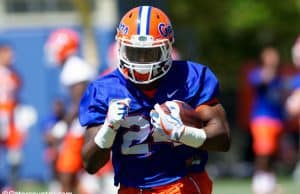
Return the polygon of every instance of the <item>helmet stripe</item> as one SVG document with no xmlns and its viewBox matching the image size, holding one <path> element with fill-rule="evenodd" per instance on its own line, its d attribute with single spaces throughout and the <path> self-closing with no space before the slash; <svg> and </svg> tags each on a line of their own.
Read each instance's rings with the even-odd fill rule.
<svg viewBox="0 0 300 194">
<path fill-rule="evenodd" d="M 139 13 L 138 17 L 137 30 L 137 34 L 141 34 L 140 33 L 141 24 L 140 26 L 141 23 L 141 17 L 142 7 L 139 7 Z"/>
<path fill-rule="evenodd" d="M 147 35 L 147 28 L 149 32 L 149 30 L 150 12 L 150 7 L 148 6 L 142 6 L 140 9 L 139 19 L 140 23 L 137 25 L 139 26 L 138 29 L 138 34 L 141 35 Z"/>
<path fill-rule="evenodd" d="M 147 25 L 146 34 L 149 35 L 150 23 L 151 14 L 150 16 L 152 8 L 152 7 L 149 7 L 147 18 Z"/>
</svg>

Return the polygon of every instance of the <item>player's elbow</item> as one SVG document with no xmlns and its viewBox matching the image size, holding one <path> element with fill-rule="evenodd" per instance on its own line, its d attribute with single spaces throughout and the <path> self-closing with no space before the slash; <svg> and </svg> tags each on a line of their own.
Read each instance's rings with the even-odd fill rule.
<svg viewBox="0 0 300 194">
<path fill-rule="evenodd" d="M 101 164 L 97 162 L 94 162 L 99 160 L 96 158 L 85 149 L 87 147 L 83 147 L 81 155 L 83 163 L 83 168 L 90 174 L 94 174 L 101 168 Z"/>
<path fill-rule="evenodd" d="M 88 172 L 90 174 L 95 174 L 99 169 L 99 167 L 94 166 L 94 165 L 87 161 L 83 161 L 83 166 L 87 173 Z"/>
<path fill-rule="evenodd" d="M 83 166 L 86 171 L 90 174 L 94 174 L 97 173 L 100 168 L 101 168 L 109 161 L 110 157 L 110 150 L 105 150 L 99 151 L 101 150 L 97 147 L 89 147 L 89 145 L 87 144 L 85 145 L 84 145 L 81 153 L 83 162 Z"/>
<path fill-rule="evenodd" d="M 221 151 L 226 152 L 228 152 L 230 150 L 231 144 L 231 137 L 227 135 L 225 135 L 224 140 L 223 150 Z"/>
<path fill-rule="evenodd" d="M 226 152 L 228 152 L 230 150 L 231 144 L 231 136 L 229 131 L 225 132 L 224 132 L 223 136 L 222 140 L 223 139 L 222 143 L 223 145 L 221 147 L 221 151 Z"/>
<path fill-rule="evenodd" d="M 98 170 L 91 160 L 88 158 L 84 152 L 82 152 L 83 167 L 89 174 L 93 174 L 97 172 Z"/>
<path fill-rule="evenodd" d="M 99 158 L 95 157 L 89 157 L 82 155 L 83 163 L 83 168 L 90 174 L 94 174 L 98 172 L 99 170 L 100 169 L 106 164 L 107 160 L 103 161 L 105 160 L 100 160 Z"/>
</svg>

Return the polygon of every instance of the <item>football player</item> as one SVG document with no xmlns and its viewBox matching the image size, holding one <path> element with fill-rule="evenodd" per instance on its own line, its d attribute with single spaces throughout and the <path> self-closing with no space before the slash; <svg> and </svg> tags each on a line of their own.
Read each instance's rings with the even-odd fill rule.
<svg viewBox="0 0 300 194">
<path fill-rule="evenodd" d="M 45 45 L 45 52 L 50 64 L 61 66 L 60 83 L 68 89 L 71 101 L 66 114 L 62 120 L 55 124 L 52 130 L 53 137 L 63 138 L 61 149 L 58 154 L 56 165 L 57 170 L 59 174 L 59 178 L 63 192 L 68 192 L 72 191 L 76 188 L 77 176 L 78 172 L 82 169 L 81 150 L 83 142 L 83 136 L 84 128 L 81 127 L 78 121 L 78 106 L 82 95 L 89 81 L 95 77 L 95 72 L 93 68 L 79 57 L 78 58 L 78 53 L 80 41 L 77 33 L 70 29 L 57 29 L 50 34 Z"/>
<path fill-rule="evenodd" d="M 7 158 L 10 172 L 6 174 L 8 179 L 5 185 L 15 187 L 16 185 L 18 175 L 18 171 L 21 160 L 21 153 L 22 147 L 24 142 L 25 134 L 21 129 L 17 127 L 15 120 L 15 111 L 18 104 L 18 95 L 20 90 L 21 82 L 19 74 L 12 68 L 13 63 L 14 59 L 14 51 L 12 47 L 8 41 L 4 40 L 0 40 L 0 99 L 0 145 L 2 142 L 7 150 Z"/>
<path fill-rule="evenodd" d="M 157 8 L 149 6 L 140 6 L 130 10 L 123 16 L 117 29 L 116 39 L 118 54 L 118 69 L 90 83 L 81 100 L 79 117 L 81 124 L 87 127 L 82 154 L 85 169 L 90 173 L 96 173 L 109 159 L 112 150 L 112 159 L 115 175 L 115 185 L 120 187 L 119 194 L 140 193 L 197 193 L 208 194 L 212 193 L 212 183 L 205 169 L 208 155 L 208 151 L 228 151 L 230 144 L 230 132 L 224 110 L 218 99 L 219 87 L 218 80 L 208 67 L 191 61 L 172 61 L 171 56 L 174 39 L 173 29 L 169 19 L 163 11 Z M 194 121 L 199 126 L 203 123 L 203 127 L 186 126 L 179 115 L 180 108 L 174 100 L 179 100 L 189 104 L 196 112 L 196 114 L 200 119 Z M 165 112 L 159 104 L 165 104 L 170 113 Z"/>
<path fill-rule="evenodd" d="M 273 47 L 267 47 L 262 50 L 260 58 L 261 60 L 260 67 L 253 69 L 249 75 L 249 81 L 254 92 L 254 101 L 252 106 L 250 124 L 251 134 L 253 139 L 253 143 L 252 145 L 255 156 L 255 170 L 252 182 L 252 189 L 255 194 L 270 193 L 275 193 L 277 189 L 277 185 L 276 176 L 273 167 L 274 157 L 278 149 L 279 141 L 280 136 L 283 130 L 283 98 L 281 95 L 283 92 L 283 79 L 279 74 L 280 57 L 278 51 Z"/>
</svg>

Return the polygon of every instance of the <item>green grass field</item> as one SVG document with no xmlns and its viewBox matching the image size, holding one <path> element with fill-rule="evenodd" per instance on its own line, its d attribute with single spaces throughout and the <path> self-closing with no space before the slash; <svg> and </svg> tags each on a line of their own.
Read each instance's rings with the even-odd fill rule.
<svg viewBox="0 0 300 194">
<path fill-rule="evenodd" d="M 213 194 L 252 194 L 251 189 L 251 180 L 240 180 L 224 179 L 226 180 L 222 180 L 214 181 L 214 187 Z M 300 183 L 296 183 L 291 180 L 292 179 L 284 178 L 280 178 L 279 181 L 280 194 L 300 194 Z"/>
<path fill-rule="evenodd" d="M 249 179 L 245 180 L 235 179 L 223 179 L 225 180 L 220 180 L 214 181 L 214 185 L 213 194 L 252 194 L 251 191 L 251 180 Z M 286 178 L 280 178 L 279 180 L 280 190 L 281 190 L 280 194 L 300 194 L 300 183 L 296 183 L 291 180 L 292 179 Z M 28 192 L 38 192 L 47 191 L 47 187 L 45 185 L 41 185 L 36 183 L 29 182 L 27 183 L 20 184 L 18 189 L 19 191 Z"/>
</svg>

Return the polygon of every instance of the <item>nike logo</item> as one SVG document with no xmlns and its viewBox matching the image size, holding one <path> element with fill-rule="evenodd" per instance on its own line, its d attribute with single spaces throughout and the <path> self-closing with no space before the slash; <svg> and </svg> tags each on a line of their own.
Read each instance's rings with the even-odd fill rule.
<svg viewBox="0 0 300 194">
<path fill-rule="evenodd" d="M 172 97 L 177 93 L 178 89 L 174 90 L 173 92 L 169 93 L 167 93 L 167 97 L 170 98 Z"/>
</svg>

